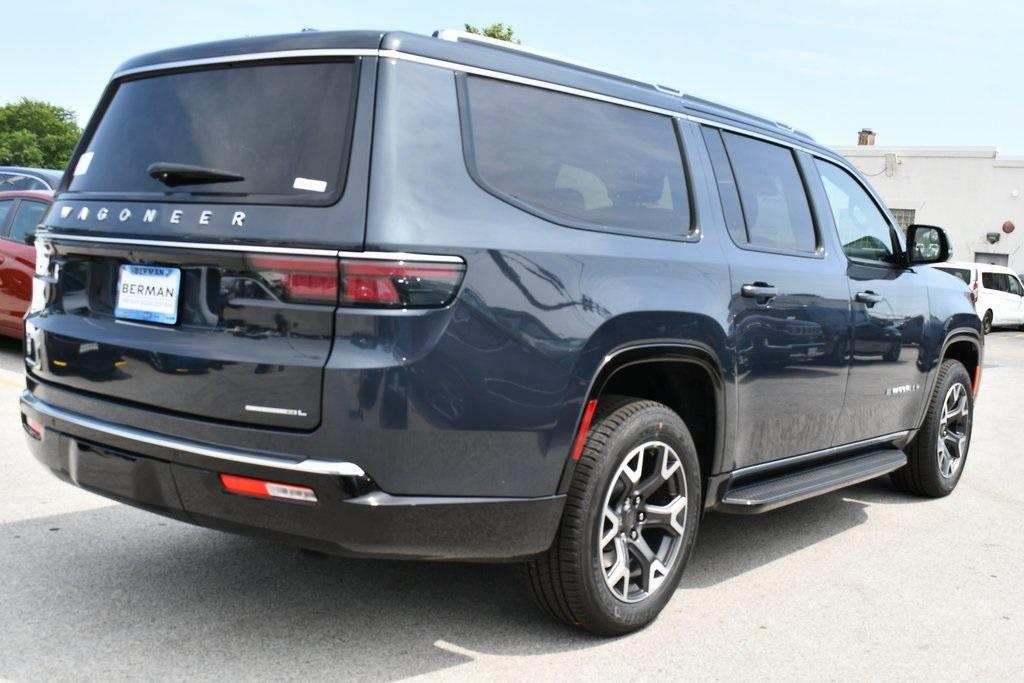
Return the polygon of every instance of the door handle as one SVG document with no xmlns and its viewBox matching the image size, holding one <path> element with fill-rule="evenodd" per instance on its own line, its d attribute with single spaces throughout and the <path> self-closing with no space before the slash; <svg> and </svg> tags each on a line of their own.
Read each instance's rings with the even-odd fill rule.
<svg viewBox="0 0 1024 683">
<path fill-rule="evenodd" d="M 856 293 L 855 298 L 857 302 L 862 303 L 869 307 L 882 301 L 884 297 L 871 291 L 862 291 Z"/>
<path fill-rule="evenodd" d="M 741 295 L 746 298 L 763 299 L 770 299 L 778 296 L 778 288 L 761 282 L 757 282 L 752 284 L 744 284 L 741 288 Z"/>
</svg>

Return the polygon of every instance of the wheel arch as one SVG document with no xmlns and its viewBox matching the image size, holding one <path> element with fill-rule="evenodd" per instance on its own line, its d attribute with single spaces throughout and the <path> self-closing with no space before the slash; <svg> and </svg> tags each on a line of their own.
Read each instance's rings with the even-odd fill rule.
<svg viewBox="0 0 1024 683">
<path fill-rule="evenodd" d="M 705 481 L 722 468 L 727 421 L 724 372 L 716 355 L 710 347 L 698 342 L 650 342 L 621 346 L 607 353 L 593 376 L 575 426 L 574 435 L 580 432 L 587 404 L 604 396 L 619 394 L 661 402 L 679 413 L 693 436 Z M 560 492 L 567 490 L 574 470 L 575 462 L 568 456 L 559 487 Z"/>
<path fill-rule="evenodd" d="M 983 351 L 984 347 L 982 334 L 977 330 L 970 328 L 958 328 L 951 331 L 946 337 L 943 343 L 934 369 L 930 374 L 923 407 L 919 416 L 915 432 L 920 429 L 923 424 L 927 411 L 928 402 L 933 392 L 938 375 L 938 369 L 942 362 L 948 359 L 956 359 L 964 365 L 973 382 L 977 382 L 979 376 L 978 372 L 983 362 Z M 977 394 L 977 387 L 972 387 L 973 391 Z"/>
</svg>

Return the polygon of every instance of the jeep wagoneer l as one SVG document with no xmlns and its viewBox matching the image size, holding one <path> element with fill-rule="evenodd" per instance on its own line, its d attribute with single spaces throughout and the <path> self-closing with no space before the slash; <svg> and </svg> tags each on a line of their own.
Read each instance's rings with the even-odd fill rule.
<svg viewBox="0 0 1024 683">
<path fill-rule="evenodd" d="M 905 237 L 864 178 L 840 157 L 789 126 L 652 85 L 465 34 L 418 35 L 364 31 L 249 38 L 168 50 L 130 60 L 114 73 L 38 234 L 34 298 L 25 326 L 28 387 L 20 400 L 24 427 L 35 456 L 62 479 L 105 496 L 206 527 L 275 537 L 325 552 L 374 557 L 525 562 L 533 595 L 552 616 L 599 634 L 627 633 L 650 622 L 675 592 L 705 509 L 754 514 L 888 473 L 902 490 L 927 497 L 949 494 L 963 473 L 983 352 L 979 321 L 964 283 L 920 263 L 946 260 L 949 248 L 940 228 L 913 225 Z"/>
</svg>

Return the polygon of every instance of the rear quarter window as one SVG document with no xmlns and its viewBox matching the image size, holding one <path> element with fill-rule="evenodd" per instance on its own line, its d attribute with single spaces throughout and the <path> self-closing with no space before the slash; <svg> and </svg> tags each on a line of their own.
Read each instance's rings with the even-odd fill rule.
<svg viewBox="0 0 1024 683">
<path fill-rule="evenodd" d="M 135 78 L 118 83 L 90 137 L 85 153 L 78 158 L 68 189 L 73 193 L 175 195 L 175 199 L 193 197 L 198 201 L 324 204 L 338 200 L 344 187 L 356 96 L 357 64 L 352 60 L 322 62 L 279 62 L 179 72 Z M 148 175 L 149 165 L 158 162 L 199 166 L 241 175 L 243 180 L 226 182 L 181 184 L 173 189 Z"/>
<path fill-rule="evenodd" d="M 966 284 L 970 285 L 970 272 L 968 269 L 954 268 L 935 268 L 938 270 L 954 276 L 961 280 Z"/>
<path fill-rule="evenodd" d="M 680 239 L 691 232 L 691 212 L 680 142 L 671 117 L 581 97 L 469 75 L 461 80 L 460 94 L 467 165 L 478 184 L 501 199 L 552 222 L 574 227 Z"/>
<path fill-rule="evenodd" d="M 1001 291 L 1007 291 L 1008 289 L 1007 276 L 1001 273 L 983 272 L 982 275 L 982 287 L 986 289 Z"/>
</svg>

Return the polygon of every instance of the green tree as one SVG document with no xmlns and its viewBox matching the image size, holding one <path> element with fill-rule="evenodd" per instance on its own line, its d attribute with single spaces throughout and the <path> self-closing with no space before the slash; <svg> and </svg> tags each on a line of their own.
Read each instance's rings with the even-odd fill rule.
<svg viewBox="0 0 1024 683">
<path fill-rule="evenodd" d="M 506 27 L 503 22 L 497 22 L 481 29 L 470 24 L 465 23 L 465 31 L 472 34 L 481 35 L 491 38 L 510 42 L 516 44 L 521 44 L 521 41 L 515 37 L 513 28 L 510 26 Z"/>
<path fill-rule="evenodd" d="M 0 106 L 0 165 L 9 165 L 61 169 L 66 166 L 76 143 L 81 133 L 73 111 L 46 102 L 24 98 L 18 102 Z"/>
</svg>

